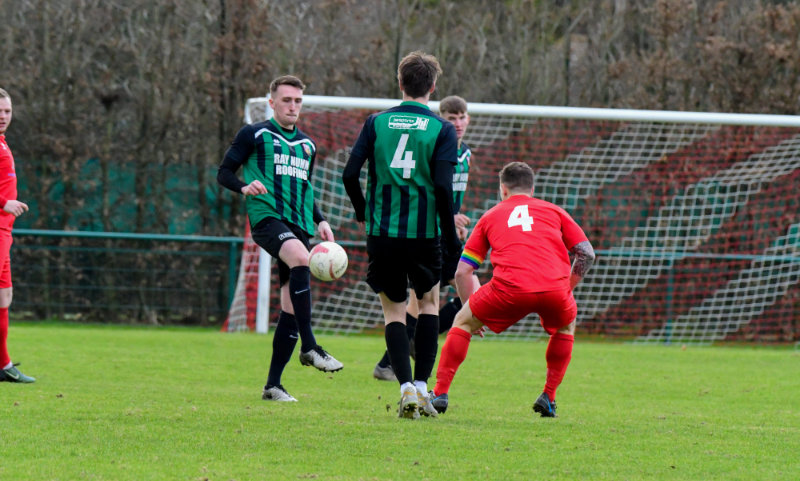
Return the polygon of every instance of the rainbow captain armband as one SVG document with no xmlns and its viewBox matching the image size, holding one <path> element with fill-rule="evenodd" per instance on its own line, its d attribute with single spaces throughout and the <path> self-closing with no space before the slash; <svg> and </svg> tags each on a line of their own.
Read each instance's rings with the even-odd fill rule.
<svg viewBox="0 0 800 481">
<path fill-rule="evenodd" d="M 465 262 L 471 266 L 475 269 L 478 269 L 483 262 L 485 258 L 465 248 L 462 252 L 460 259 L 461 262 Z"/>
</svg>

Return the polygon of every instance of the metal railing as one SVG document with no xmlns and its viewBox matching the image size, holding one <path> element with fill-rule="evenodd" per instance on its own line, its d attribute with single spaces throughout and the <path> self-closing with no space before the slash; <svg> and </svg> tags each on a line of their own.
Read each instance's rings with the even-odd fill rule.
<svg viewBox="0 0 800 481">
<path fill-rule="evenodd" d="M 16 229 L 12 232 L 15 240 L 12 250 L 12 270 L 14 286 L 14 300 L 12 311 L 15 316 L 36 319 L 76 319 L 89 321 L 197 324 L 218 324 L 224 319 L 235 290 L 242 238 L 204 236 Z"/>
</svg>

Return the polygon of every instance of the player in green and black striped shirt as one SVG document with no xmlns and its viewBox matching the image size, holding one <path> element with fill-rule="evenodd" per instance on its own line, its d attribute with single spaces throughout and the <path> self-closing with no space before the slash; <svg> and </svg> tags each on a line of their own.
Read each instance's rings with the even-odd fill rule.
<svg viewBox="0 0 800 481">
<path fill-rule="evenodd" d="M 404 100 L 399 106 L 368 116 L 343 172 L 343 182 L 354 207 L 357 221 L 366 225 L 368 262 L 367 282 L 380 297 L 386 324 L 386 344 L 401 390 L 400 416 L 413 419 L 419 417 L 419 413 L 432 416 L 438 415 L 429 400 L 427 385 L 438 350 L 438 307 L 443 248 L 445 257 L 456 256 L 461 252 L 453 217 L 452 181 L 458 142 L 453 125 L 431 112 L 427 105 L 441 69 L 435 57 L 419 52 L 413 52 L 402 59 L 398 68 L 398 81 Z M 408 283 L 414 287 L 419 302 L 420 314 L 415 338 L 416 356 L 413 377 L 409 356 L 409 344 L 405 322 Z M 367 193 L 365 198 L 358 178 L 364 162 L 368 162 Z"/>
<path fill-rule="evenodd" d="M 469 172 L 472 160 L 472 151 L 463 140 L 470 120 L 466 101 L 460 96 L 452 95 L 442 99 L 439 104 L 440 115 L 446 120 L 452 123 L 456 131 L 458 142 L 457 163 L 454 170 L 453 183 L 454 219 L 459 239 L 465 242 L 468 235 L 468 227 L 471 222 L 470 218 L 460 212 L 468 182 Z M 461 307 L 460 299 L 457 295 L 439 309 L 439 334 L 447 332 L 452 325 L 455 315 Z M 414 339 L 419 309 L 415 296 L 411 296 L 407 307 L 406 318 L 407 333 L 411 344 L 411 356 L 415 356 L 413 339 Z M 373 370 L 373 377 L 380 380 L 394 381 L 396 378 L 390 363 L 388 352 L 382 357 Z M 450 260 L 445 259 L 441 277 L 440 288 L 445 288 L 449 285 L 455 287 L 454 277 L 458 262 L 457 257 Z M 478 282 L 477 275 L 473 281 Z"/>
<path fill-rule="evenodd" d="M 342 369 L 342 363 L 331 356 L 317 344 L 311 326 L 310 271 L 308 265 L 309 237 L 313 235 L 316 222 L 321 240 L 334 241 L 332 230 L 315 204 L 312 186 L 310 181 L 316 153 L 316 144 L 296 126 L 301 108 L 304 85 L 296 76 L 281 76 L 271 82 L 269 104 L 273 111 L 273 117 L 269 120 L 245 126 L 238 133 L 224 157 L 217 176 L 220 184 L 246 196 L 246 204 L 253 240 L 277 260 L 281 293 L 281 310 L 273 338 L 273 349 L 267 382 L 261 399 L 277 401 L 296 401 L 281 385 L 281 375 L 293 352 L 299 335 L 301 341 L 300 362 L 304 365 L 312 365 L 322 371 L 330 372 Z M 246 182 L 241 181 L 235 174 L 241 166 Z"/>
</svg>

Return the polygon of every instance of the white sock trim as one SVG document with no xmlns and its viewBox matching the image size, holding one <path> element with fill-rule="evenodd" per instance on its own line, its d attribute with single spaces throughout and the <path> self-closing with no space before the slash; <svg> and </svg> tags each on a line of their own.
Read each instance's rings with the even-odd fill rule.
<svg viewBox="0 0 800 481">
<path fill-rule="evenodd" d="M 414 384 L 410 382 L 406 382 L 401 385 L 400 388 L 401 395 L 408 389 L 413 389 L 415 388 Z"/>
</svg>

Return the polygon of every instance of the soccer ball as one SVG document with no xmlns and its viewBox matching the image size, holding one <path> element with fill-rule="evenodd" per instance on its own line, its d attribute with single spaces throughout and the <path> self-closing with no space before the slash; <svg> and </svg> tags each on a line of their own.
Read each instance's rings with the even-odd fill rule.
<svg viewBox="0 0 800 481">
<path fill-rule="evenodd" d="M 309 265 L 311 273 L 318 279 L 324 281 L 330 281 L 340 278 L 345 272 L 348 265 L 348 258 L 346 252 L 341 246 L 334 242 L 324 241 L 314 246 L 309 253 Z"/>
</svg>

